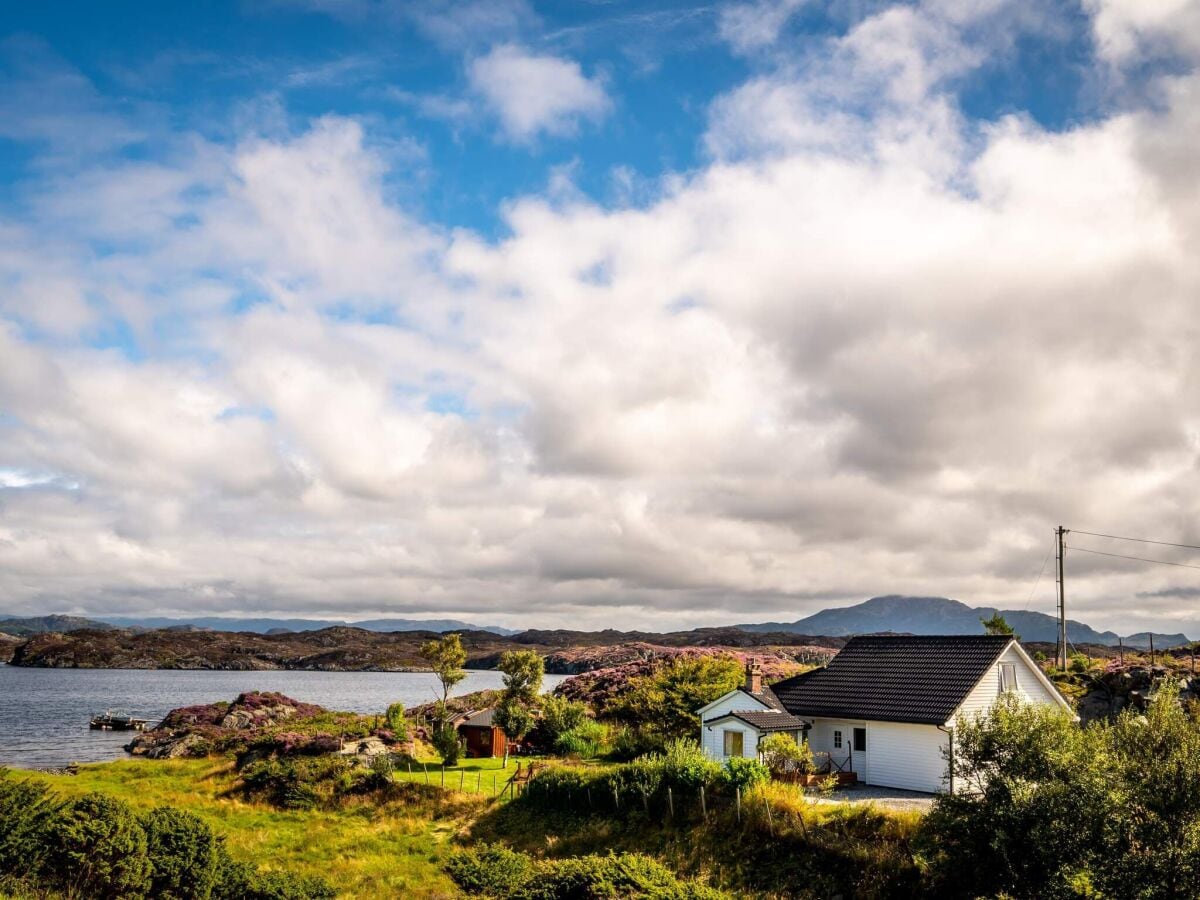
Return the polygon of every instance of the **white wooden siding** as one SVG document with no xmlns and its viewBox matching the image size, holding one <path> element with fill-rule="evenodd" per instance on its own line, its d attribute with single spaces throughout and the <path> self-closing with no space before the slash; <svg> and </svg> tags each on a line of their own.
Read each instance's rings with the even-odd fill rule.
<svg viewBox="0 0 1200 900">
<path fill-rule="evenodd" d="M 731 719 L 711 727 L 707 724 L 731 712 L 767 710 L 771 708 L 751 695 L 740 690 L 724 698 L 710 709 L 704 712 L 701 730 L 701 747 L 710 758 L 720 761 L 725 759 L 723 743 L 723 730 L 743 730 L 743 756 L 752 758 L 757 756 L 757 745 L 759 738 L 759 732 L 744 723 Z"/>
<path fill-rule="evenodd" d="M 988 710 L 1000 695 L 1000 681 L 999 666 L 1006 663 L 1015 665 L 1017 686 L 1016 693 L 1025 701 L 1031 703 L 1058 704 L 1057 699 L 1050 693 L 1014 646 L 1010 646 L 987 671 L 981 680 L 959 707 L 959 712 L 968 717 L 978 715 Z"/>
<path fill-rule="evenodd" d="M 868 769 L 867 784 L 929 792 L 948 791 L 947 764 L 943 751 L 948 743 L 948 736 L 935 726 L 885 722 L 869 722 L 867 736 Z"/>
<path fill-rule="evenodd" d="M 721 761 L 727 758 L 724 753 L 724 730 L 739 731 L 743 734 L 743 757 L 756 758 L 759 732 L 750 726 L 735 719 L 729 719 L 712 725 L 706 723 L 702 727 L 702 744 L 705 754 L 714 760 Z"/>
</svg>

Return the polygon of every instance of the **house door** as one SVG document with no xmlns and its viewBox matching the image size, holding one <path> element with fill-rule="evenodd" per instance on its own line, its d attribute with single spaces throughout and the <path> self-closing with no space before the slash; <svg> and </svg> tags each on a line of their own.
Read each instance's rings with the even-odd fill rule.
<svg viewBox="0 0 1200 900">
<path fill-rule="evenodd" d="M 852 753 L 853 739 L 852 735 L 853 727 L 848 723 L 835 722 L 830 724 L 830 729 L 828 747 L 830 762 L 835 772 L 845 772 L 854 771 L 853 764 L 857 761 Z"/>
<path fill-rule="evenodd" d="M 860 781 L 865 783 L 869 782 L 868 762 L 869 758 L 867 740 L 867 730 L 865 726 L 857 726 L 852 728 L 851 743 L 851 749 L 853 764 L 853 769 L 857 774 Z"/>
</svg>

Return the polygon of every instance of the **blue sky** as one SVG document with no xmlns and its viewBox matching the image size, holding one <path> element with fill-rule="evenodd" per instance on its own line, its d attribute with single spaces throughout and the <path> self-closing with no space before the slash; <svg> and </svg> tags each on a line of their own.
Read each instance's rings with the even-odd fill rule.
<svg viewBox="0 0 1200 900">
<path fill-rule="evenodd" d="M 1194 543 L 1200 437 L 1193 304 L 1197 284 L 1200 10 L 1195 0 L 828 2 L 765 0 L 703 4 L 246 0 L 228 3 L 23 4 L 7 10 L 0 41 L 0 611 L 455 616 L 503 624 L 673 626 L 788 618 L 882 593 L 946 594 L 979 604 L 1053 609 L 1048 585 L 1028 594 L 1055 524 Z M 1099 627 L 1200 630 L 1186 577 L 1078 554 L 1075 612 Z"/>
</svg>

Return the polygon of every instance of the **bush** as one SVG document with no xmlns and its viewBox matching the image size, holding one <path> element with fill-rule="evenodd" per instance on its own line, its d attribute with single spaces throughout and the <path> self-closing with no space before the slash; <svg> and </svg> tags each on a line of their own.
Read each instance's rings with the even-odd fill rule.
<svg viewBox="0 0 1200 900">
<path fill-rule="evenodd" d="M 210 897 L 217 873 L 217 840 L 209 826 L 192 814 L 170 807 L 160 807 L 153 810 L 143 818 L 142 823 L 147 839 L 147 850 L 151 871 L 150 896 L 164 900 L 206 900 Z"/>
<path fill-rule="evenodd" d="M 405 709 L 402 703 L 397 702 L 388 706 L 385 717 L 388 729 L 391 733 L 391 739 L 396 742 L 406 742 L 408 738 L 408 722 L 405 715 Z"/>
<path fill-rule="evenodd" d="M 509 898 L 532 877 L 535 867 L 530 857 L 498 845 L 484 844 L 476 848 L 465 850 L 452 856 L 446 865 L 449 875 L 468 896 Z"/>
<path fill-rule="evenodd" d="M 286 872 L 277 872 L 260 873 L 253 865 L 233 860 L 223 845 L 218 844 L 215 879 L 210 900 L 333 900 L 337 893 L 325 880 L 312 876 L 299 876 Z"/>
<path fill-rule="evenodd" d="M 49 862 L 55 877 L 69 893 L 90 898 L 120 898 L 124 900 L 146 896 L 150 883 L 150 861 L 147 854 L 147 836 L 132 809 L 124 802 L 100 793 L 91 793 L 71 802 L 62 811 L 53 826 L 55 845 Z"/>
<path fill-rule="evenodd" d="M 544 749 L 553 749 L 562 735 L 575 730 L 591 720 L 587 704 L 552 695 L 548 695 L 541 699 L 541 715 L 530 735 L 531 742 Z"/>
<path fill-rule="evenodd" d="M 362 793 L 387 782 L 374 772 L 356 767 L 351 761 L 335 754 L 311 757 L 273 758 L 250 764 L 242 771 L 243 787 L 248 794 L 260 796 L 277 806 L 287 809 L 310 809 L 343 796 Z"/>
<path fill-rule="evenodd" d="M 664 751 L 667 742 L 662 735 L 643 727 L 621 726 L 612 735 L 609 757 L 615 761 L 626 762 L 647 754 Z"/>
<path fill-rule="evenodd" d="M 808 774 L 814 769 L 814 762 L 811 749 L 807 743 L 798 743 L 791 735 L 784 732 L 775 732 L 767 736 L 759 745 L 759 751 L 772 775 L 780 775 L 786 772 L 794 772 L 800 774 Z"/>
<path fill-rule="evenodd" d="M 524 854 L 494 846 L 485 846 L 479 849 L 464 851 L 451 859 L 446 866 L 450 876 L 468 896 L 520 900 L 652 900 L 722 900 L 726 894 L 694 883 L 682 881 L 666 867 L 651 858 L 640 854 L 591 855 L 537 863 Z"/>
<path fill-rule="evenodd" d="M 462 749 L 457 730 L 448 724 L 437 729 L 433 734 L 432 741 L 434 748 L 442 759 L 444 766 L 452 766 L 456 765 L 460 757 Z"/>
<path fill-rule="evenodd" d="M 701 748 L 694 740 L 680 739 L 667 743 L 661 758 L 664 781 L 676 788 L 696 790 L 701 786 L 711 785 L 719 779 L 721 772 L 720 764 L 706 756 Z"/>
<path fill-rule="evenodd" d="M 48 834 L 63 805 L 54 800 L 46 787 L 35 782 L 13 779 L 7 770 L 0 769 L 0 874 L 9 873 L 25 875 L 38 872 L 49 850 Z"/>
<path fill-rule="evenodd" d="M 767 767 L 756 759 L 736 757 L 726 759 L 722 773 L 722 780 L 731 788 L 739 788 L 744 791 L 749 788 L 770 780 L 770 773 Z"/>
<path fill-rule="evenodd" d="M 559 734 L 553 744 L 553 748 L 556 753 L 566 756 L 574 756 L 582 758 L 589 758 L 597 756 L 602 748 L 606 733 L 605 727 L 601 724 L 590 719 L 586 719 L 581 723 L 573 728 Z"/>
</svg>

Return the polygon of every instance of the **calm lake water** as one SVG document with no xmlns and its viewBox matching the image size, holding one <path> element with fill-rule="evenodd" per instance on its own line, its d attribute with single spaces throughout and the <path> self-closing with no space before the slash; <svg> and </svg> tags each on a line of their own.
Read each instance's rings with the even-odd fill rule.
<svg viewBox="0 0 1200 900">
<path fill-rule="evenodd" d="M 315 703 L 331 709 L 380 714 L 389 703 L 399 701 L 410 707 L 436 699 L 439 685 L 432 673 L 410 673 L 274 671 L 241 672 L 221 671 L 42 669 L 0 665 L 0 765 L 25 768 L 64 766 L 72 762 L 102 761 L 126 756 L 122 748 L 135 733 L 93 731 L 87 726 L 92 715 L 109 710 L 148 719 L 153 725 L 175 707 L 233 699 L 240 691 L 279 691 L 297 700 Z M 470 671 L 455 693 L 501 687 L 501 672 Z M 566 676 L 546 675 L 544 685 L 549 690 Z"/>
</svg>

